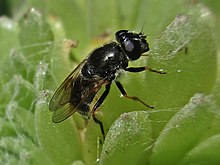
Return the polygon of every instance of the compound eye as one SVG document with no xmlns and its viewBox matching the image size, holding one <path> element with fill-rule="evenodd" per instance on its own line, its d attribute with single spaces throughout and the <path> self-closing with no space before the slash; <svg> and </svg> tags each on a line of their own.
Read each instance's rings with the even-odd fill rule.
<svg viewBox="0 0 220 165">
<path fill-rule="evenodd" d="M 132 52 L 134 48 L 134 44 L 129 40 L 128 40 L 124 42 L 124 47 L 126 51 L 131 52 Z"/>
<path fill-rule="evenodd" d="M 139 57 L 140 59 L 140 57 L 142 53 L 140 42 L 136 40 L 127 40 L 123 42 L 123 49 L 124 49 L 126 54 L 130 60 L 137 60 Z"/>
</svg>

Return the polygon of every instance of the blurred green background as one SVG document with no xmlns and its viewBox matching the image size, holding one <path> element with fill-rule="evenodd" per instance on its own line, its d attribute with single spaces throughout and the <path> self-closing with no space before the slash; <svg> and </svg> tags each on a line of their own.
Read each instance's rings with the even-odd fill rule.
<svg viewBox="0 0 220 165">
<path fill-rule="evenodd" d="M 0 72 L 1 76 L 0 83 L 0 164 L 60 164 L 64 165 L 119 164 L 133 165 L 138 164 L 179 164 L 183 165 L 194 164 L 220 164 L 220 72 L 220 32 L 220 1 L 216 0 L 129 0 L 125 1 L 119 0 L 102 1 L 94 0 L 65 0 L 61 1 L 43 0 L 0 0 Z M 130 62 L 130 66 L 148 66 L 158 70 L 163 69 L 167 74 L 163 75 L 148 72 L 138 73 L 125 73 L 119 78 L 129 95 L 137 96 L 149 104 L 154 105 L 155 109 L 151 110 L 136 102 L 120 97 L 120 93 L 113 83 L 110 93 L 96 116 L 103 122 L 107 138 L 103 141 L 99 127 L 92 119 L 87 123 L 77 113 L 63 122 L 58 124 L 51 123 L 51 113 L 48 108 L 48 103 L 53 93 L 71 71 L 95 48 L 107 42 L 114 40 L 114 33 L 121 29 L 126 29 L 145 32 L 151 49 L 147 55 L 134 62 Z"/>
</svg>

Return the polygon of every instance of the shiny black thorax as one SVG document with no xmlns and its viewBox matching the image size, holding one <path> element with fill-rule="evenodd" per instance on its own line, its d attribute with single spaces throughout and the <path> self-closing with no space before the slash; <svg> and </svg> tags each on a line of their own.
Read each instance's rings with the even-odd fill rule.
<svg viewBox="0 0 220 165">
<path fill-rule="evenodd" d="M 87 61 L 82 69 L 82 75 L 87 78 L 93 78 L 100 77 L 106 79 L 107 81 L 111 81 L 115 79 L 116 77 L 117 72 L 121 69 L 125 69 L 128 65 L 128 59 L 124 53 L 123 52 L 119 44 L 115 42 L 110 42 L 112 43 L 105 44 L 105 45 L 94 50 L 89 56 L 87 60 Z"/>
</svg>

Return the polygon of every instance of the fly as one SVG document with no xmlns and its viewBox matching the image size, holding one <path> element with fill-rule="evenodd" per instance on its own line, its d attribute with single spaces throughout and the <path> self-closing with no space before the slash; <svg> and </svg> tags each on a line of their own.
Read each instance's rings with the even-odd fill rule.
<svg viewBox="0 0 220 165">
<path fill-rule="evenodd" d="M 115 37 L 117 42 L 112 42 L 105 44 L 91 52 L 88 57 L 81 62 L 69 75 L 60 86 L 53 95 L 49 104 L 49 109 L 53 112 L 52 121 L 56 123 L 62 122 L 76 112 L 80 113 L 80 114 L 89 119 L 91 114 L 93 119 L 95 123 L 99 124 L 103 137 L 105 137 L 104 128 L 102 122 L 96 118 L 95 112 L 102 104 L 105 99 L 109 93 L 112 82 L 114 82 L 123 96 L 130 99 L 137 101 L 149 108 L 155 108 L 147 104 L 141 100 L 137 97 L 133 96 L 129 96 L 120 82 L 116 79 L 119 72 L 122 70 L 130 72 L 141 72 L 146 70 L 157 73 L 161 74 L 165 74 L 165 72 L 152 69 L 146 66 L 140 67 L 128 67 L 129 61 L 134 61 L 139 59 L 142 54 L 149 51 L 149 45 L 146 40 L 146 36 L 142 32 L 138 33 L 132 31 L 126 30 L 120 30 L 115 33 Z M 93 107 L 90 107 L 91 103 L 102 86 L 105 86 L 105 90 L 94 105 Z"/>
</svg>

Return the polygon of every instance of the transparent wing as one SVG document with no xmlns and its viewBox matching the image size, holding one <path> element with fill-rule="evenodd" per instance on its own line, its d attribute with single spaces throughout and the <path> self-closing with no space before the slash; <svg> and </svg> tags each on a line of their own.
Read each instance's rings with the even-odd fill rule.
<svg viewBox="0 0 220 165">
<path fill-rule="evenodd" d="M 64 120 L 70 116 L 75 112 L 77 111 L 77 107 L 72 105 L 70 101 L 71 101 L 71 92 L 74 85 L 76 79 L 79 75 L 81 70 L 85 63 L 86 63 L 87 59 L 86 59 L 80 63 L 69 75 L 60 86 L 56 91 L 52 97 L 50 101 L 49 106 L 50 111 L 54 112 L 53 114 L 52 121 L 56 123 Z"/>
<path fill-rule="evenodd" d="M 52 120 L 54 123 L 58 123 L 63 121 L 69 117 L 78 110 L 77 109 L 77 108 L 72 105 L 73 104 L 67 103 L 65 105 L 53 112 Z"/>
</svg>

